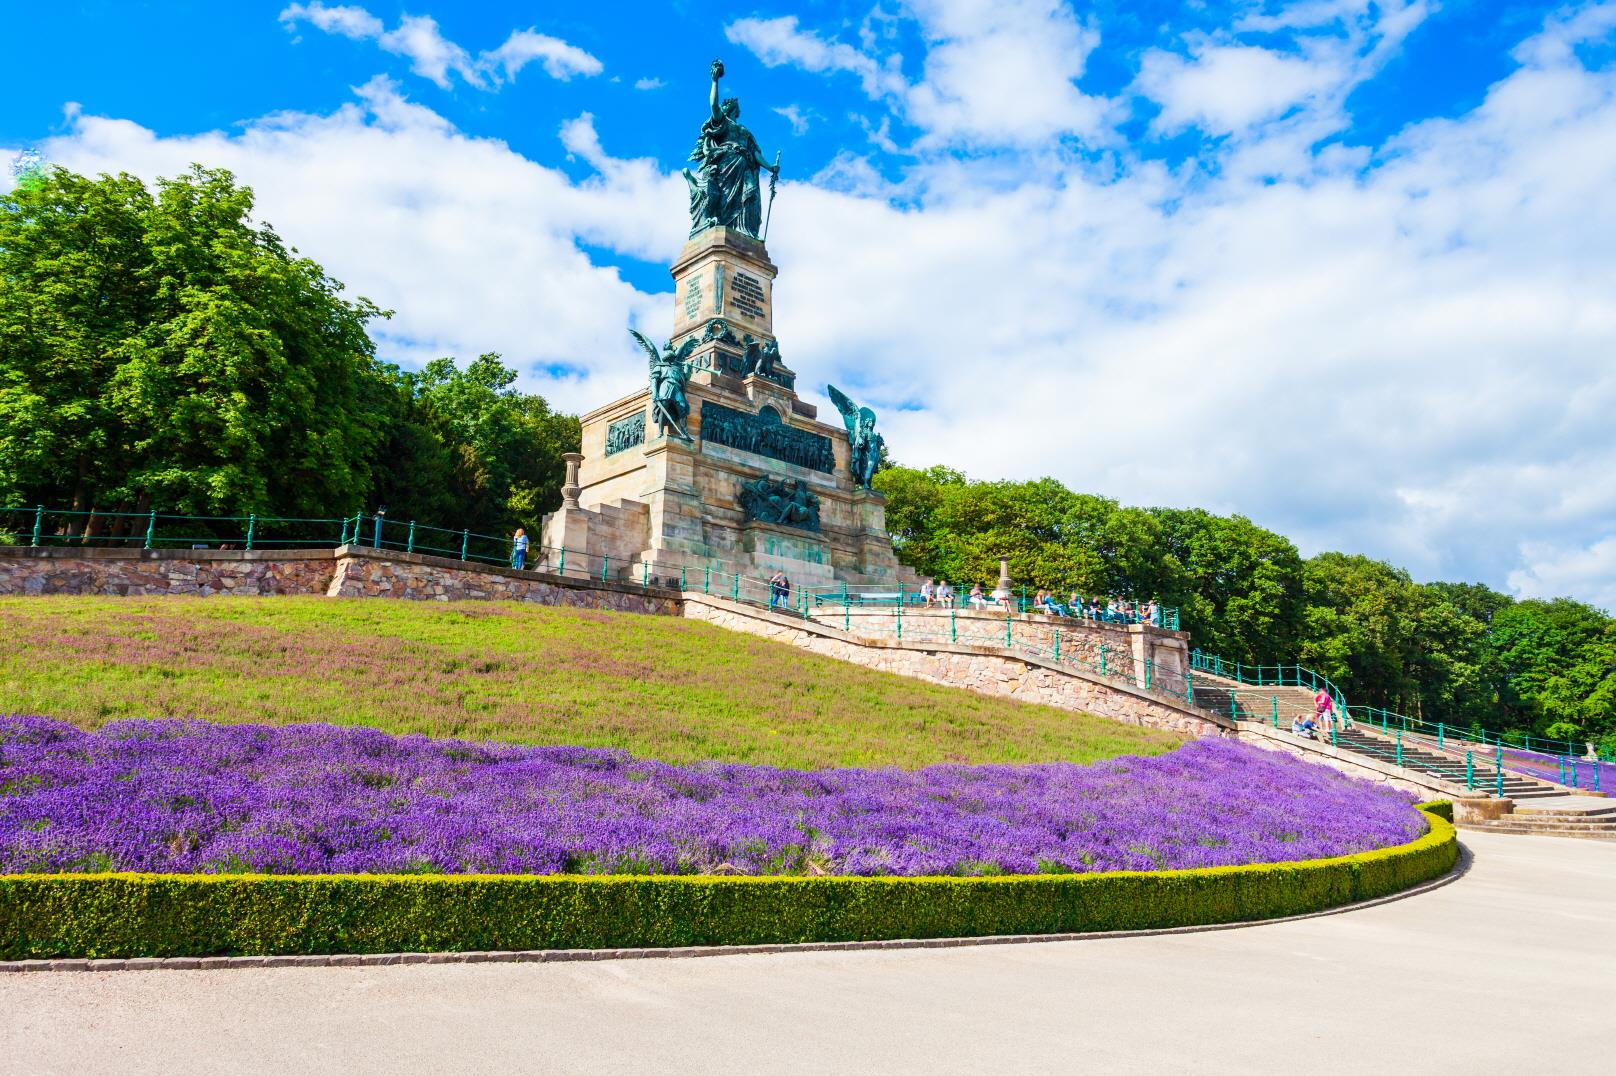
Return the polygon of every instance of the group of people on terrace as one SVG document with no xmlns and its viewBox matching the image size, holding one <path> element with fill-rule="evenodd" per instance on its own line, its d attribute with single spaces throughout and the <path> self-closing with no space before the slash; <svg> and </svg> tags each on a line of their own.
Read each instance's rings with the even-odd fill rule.
<svg viewBox="0 0 1616 1076">
<path fill-rule="evenodd" d="M 1139 602 L 1113 597 L 1102 600 L 1098 597 L 1086 598 L 1074 591 L 1064 604 L 1050 591 L 1039 589 L 1024 611 L 1113 623 L 1143 623 L 1160 626 L 1162 622 L 1161 606 L 1155 599 Z M 1019 604 L 1014 595 L 1000 591 L 986 591 L 980 583 L 972 585 L 964 600 L 965 606 L 976 609 L 996 608 L 1014 612 Z M 955 589 L 944 579 L 927 579 L 919 589 L 919 601 L 925 607 L 955 608 L 957 599 Z"/>
<path fill-rule="evenodd" d="M 1032 609 L 1052 615 L 1114 623 L 1140 623 L 1162 626 L 1161 605 L 1153 598 L 1143 602 L 1136 602 L 1128 599 L 1109 597 L 1102 603 L 1099 597 L 1085 598 L 1074 591 L 1066 603 L 1061 603 L 1053 592 L 1039 589 L 1033 600 Z"/>
</svg>

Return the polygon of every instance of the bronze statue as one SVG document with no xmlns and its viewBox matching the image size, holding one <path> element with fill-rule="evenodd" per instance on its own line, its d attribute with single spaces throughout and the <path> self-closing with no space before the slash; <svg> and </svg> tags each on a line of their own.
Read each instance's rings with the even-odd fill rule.
<svg viewBox="0 0 1616 1076">
<path fill-rule="evenodd" d="M 870 408 L 857 406 L 833 385 L 827 385 L 828 393 L 841 414 L 848 433 L 850 452 L 850 472 L 856 486 L 871 490 L 873 476 L 879 465 L 884 438 L 875 432 L 876 415 Z"/>
<path fill-rule="evenodd" d="M 759 178 L 761 169 L 771 172 L 771 195 L 780 164 L 769 164 L 749 130 L 739 122 L 740 102 L 733 97 L 719 101 L 719 82 L 725 72 L 722 62 L 715 59 L 711 66 L 710 117 L 704 124 L 690 159 L 697 162 L 699 175 L 684 171 L 690 197 L 691 237 L 710 227 L 725 226 L 758 238 L 762 234 L 763 210 Z"/>
<path fill-rule="evenodd" d="M 666 436 L 670 428 L 681 440 L 692 441 L 686 426 L 690 410 L 685 388 L 692 368 L 685 361 L 700 341 L 692 334 L 676 351 L 669 340 L 660 351 L 642 334 L 631 328 L 630 332 L 648 355 L 653 418 L 660 434 Z"/>
<path fill-rule="evenodd" d="M 780 352 L 777 342 L 771 340 L 759 341 L 747 336 L 744 357 L 744 376 L 760 376 L 770 380 L 779 377 L 777 367 L 780 361 Z"/>
</svg>

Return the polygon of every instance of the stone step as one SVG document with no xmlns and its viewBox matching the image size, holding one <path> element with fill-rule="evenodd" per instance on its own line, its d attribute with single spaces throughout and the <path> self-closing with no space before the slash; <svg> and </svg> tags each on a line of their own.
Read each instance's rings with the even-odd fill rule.
<svg viewBox="0 0 1616 1076">
<path fill-rule="evenodd" d="M 1514 823 L 1506 821 L 1465 822 L 1457 828 L 1530 835 L 1559 836 L 1608 841 L 1616 841 L 1616 828 L 1609 829 L 1579 826 L 1545 826 Z"/>
<path fill-rule="evenodd" d="M 1616 807 L 1595 809 L 1586 811 L 1560 810 L 1528 807 L 1520 808 L 1513 812 L 1516 817 L 1525 816 L 1537 819 L 1585 819 L 1616 822 Z"/>
</svg>

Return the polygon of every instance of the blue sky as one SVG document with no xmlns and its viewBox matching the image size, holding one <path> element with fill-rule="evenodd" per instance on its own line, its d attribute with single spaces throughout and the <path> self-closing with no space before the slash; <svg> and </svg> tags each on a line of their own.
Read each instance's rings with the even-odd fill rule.
<svg viewBox="0 0 1616 1076">
<path fill-rule="evenodd" d="M 1221 4 L 948 0 L 805 5 L 420 3 L 92 3 L 20 6 L 9 11 L 0 156 L 29 147 L 79 170 L 171 175 L 193 160 L 232 168 L 258 192 L 260 215 L 357 292 L 399 312 L 378 334 L 383 353 L 405 364 L 496 349 L 561 405 L 584 411 L 630 390 L 642 375 L 623 326 L 665 334 L 671 305 L 667 267 L 684 237 L 681 167 L 705 108 L 708 60 L 721 55 L 752 131 L 786 166 L 769 246 L 782 271 L 775 298 L 783 352 L 812 395 L 834 381 L 885 411 L 888 440 L 904 463 L 945 463 L 981 477 L 1050 475 L 1130 503 L 1192 505 L 1245 514 L 1315 550 L 1337 547 L 1391 559 L 1422 577 L 1479 579 L 1519 594 L 1567 594 L 1616 607 L 1616 235 L 1616 4 L 1326 0 Z"/>
</svg>

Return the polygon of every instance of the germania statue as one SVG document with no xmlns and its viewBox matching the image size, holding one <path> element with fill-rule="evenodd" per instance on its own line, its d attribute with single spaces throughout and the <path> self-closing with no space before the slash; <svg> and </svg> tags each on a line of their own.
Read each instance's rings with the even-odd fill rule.
<svg viewBox="0 0 1616 1076">
<path fill-rule="evenodd" d="M 698 175 L 683 171 L 689 190 L 692 237 L 710 227 L 726 226 L 760 238 L 766 233 L 760 183 L 760 170 L 769 170 L 771 199 L 779 171 L 778 158 L 772 166 L 764 157 L 752 133 L 740 123 L 740 101 L 733 97 L 720 101 L 719 84 L 725 69 L 720 59 L 711 64 L 710 118 L 704 123 L 690 159 L 697 162 Z"/>
</svg>

